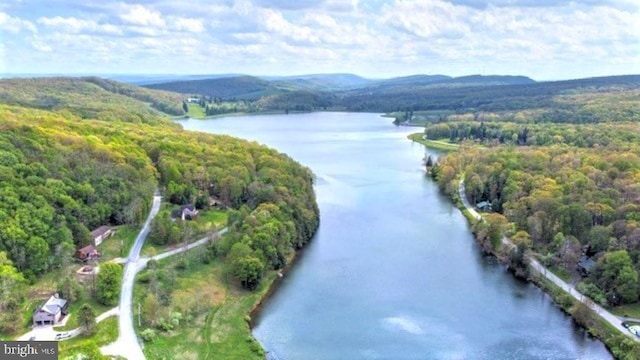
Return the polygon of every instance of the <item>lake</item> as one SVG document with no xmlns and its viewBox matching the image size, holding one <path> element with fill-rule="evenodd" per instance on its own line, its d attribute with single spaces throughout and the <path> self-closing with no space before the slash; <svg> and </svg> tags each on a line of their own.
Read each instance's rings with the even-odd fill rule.
<svg viewBox="0 0 640 360">
<path fill-rule="evenodd" d="M 405 136 L 422 129 L 392 126 L 391 119 L 368 113 L 311 113 L 307 114 L 230 117 L 204 121 L 191 119 L 178 121 L 186 129 L 234 136 L 260 142 L 287 154 L 313 171 L 317 178 L 315 188 L 321 215 L 321 223 L 318 232 L 272 298 L 267 301 L 253 333 L 268 353 L 268 358 L 281 360 L 364 359 L 613 359 L 602 343 L 590 337 L 556 306 L 549 297 L 532 284 L 516 279 L 492 258 L 483 256 L 475 243 L 465 218 L 425 175 L 421 164 L 425 154 L 424 146 L 409 141 Z M 441 154 L 426 149 L 433 157 Z"/>
</svg>

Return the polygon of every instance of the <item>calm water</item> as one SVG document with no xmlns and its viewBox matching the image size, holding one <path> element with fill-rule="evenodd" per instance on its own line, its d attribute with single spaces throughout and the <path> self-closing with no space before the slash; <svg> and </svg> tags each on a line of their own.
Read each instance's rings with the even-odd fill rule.
<svg viewBox="0 0 640 360">
<path fill-rule="evenodd" d="M 394 127 L 389 120 L 374 114 L 335 113 L 236 117 L 206 121 L 188 120 L 178 122 L 187 129 L 232 135 L 266 144 L 288 154 L 313 170 L 317 177 L 316 191 L 321 212 L 321 226 L 313 241 L 272 299 L 268 302 L 254 331 L 254 335 L 268 352 L 271 359 L 299 360 L 346 359 L 612 359 L 603 344 L 588 337 L 535 286 L 517 280 L 501 266 L 482 256 L 461 213 L 439 193 L 436 185 L 425 177 L 420 165 L 425 152 L 424 148 L 407 140 L 405 135 L 418 130 Z"/>
</svg>

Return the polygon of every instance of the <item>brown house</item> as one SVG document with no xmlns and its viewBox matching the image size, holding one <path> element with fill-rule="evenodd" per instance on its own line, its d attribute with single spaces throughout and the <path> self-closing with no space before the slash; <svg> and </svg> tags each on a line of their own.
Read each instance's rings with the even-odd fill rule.
<svg viewBox="0 0 640 360">
<path fill-rule="evenodd" d="M 93 245 L 97 247 L 97 246 L 101 244 L 102 241 L 115 233 L 112 229 L 107 226 L 103 225 L 96 229 L 91 232 L 91 234 L 93 238 Z"/>
<path fill-rule="evenodd" d="M 85 262 L 96 260 L 100 257 L 100 255 L 98 251 L 94 245 L 88 245 L 76 251 L 75 256 L 76 258 Z"/>
<path fill-rule="evenodd" d="M 33 325 L 53 325 L 59 321 L 64 315 L 67 315 L 67 310 L 68 304 L 67 300 L 58 297 L 58 294 L 56 293 L 49 298 L 46 302 L 37 308 L 33 316 Z"/>
</svg>

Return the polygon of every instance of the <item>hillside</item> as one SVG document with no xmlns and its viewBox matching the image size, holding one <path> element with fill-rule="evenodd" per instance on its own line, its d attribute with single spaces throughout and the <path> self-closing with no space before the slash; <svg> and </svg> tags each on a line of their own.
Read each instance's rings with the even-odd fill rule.
<svg viewBox="0 0 640 360">
<path fill-rule="evenodd" d="M 50 78 L 12 79 L 0 79 L 0 103 L 11 105 L 16 105 L 54 111 L 67 111 L 81 118 L 112 121 L 141 122 L 145 123 L 161 121 L 167 115 L 185 115 L 182 106 L 183 96 L 175 93 L 151 90 L 117 82 L 94 77 L 74 78 Z"/>
<path fill-rule="evenodd" d="M 0 254 L 0 280 L 3 285 L 0 308 L 4 310 L 0 316 L 0 338 L 11 338 L 29 325 L 34 304 L 30 294 L 48 294 L 59 292 L 62 297 L 76 301 L 76 310 L 84 301 L 93 304 L 100 301 L 95 292 L 77 283 L 72 256 L 77 248 L 87 245 L 92 239 L 89 231 L 100 225 L 125 225 L 135 229 L 147 215 L 152 194 L 157 189 L 162 191 L 164 202 L 174 205 L 195 204 L 203 211 L 208 209 L 211 196 L 229 209 L 229 231 L 218 247 L 203 248 L 199 262 L 232 269 L 222 286 L 230 286 L 242 301 L 254 295 L 239 288 L 255 289 L 264 277 L 286 265 L 292 254 L 310 240 L 318 225 L 318 210 L 313 190 L 311 172 L 285 155 L 261 145 L 229 137 L 184 131 L 132 96 L 143 97 L 146 91 L 130 93 L 131 87 L 108 81 L 57 78 L 15 80 L 5 82 L 0 103 Z M 169 222 L 171 229 L 166 241 L 154 226 L 154 238 L 174 246 L 172 241 L 194 231 L 186 224 Z M 172 298 L 171 287 L 163 292 L 163 312 L 171 313 L 180 301 Z M 243 345 L 239 349 L 250 354 L 258 351 L 244 341 L 249 335 L 244 327 L 235 328 L 227 323 L 229 330 L 243 333 Z M 116 112 L 104 120 L 90 118 L 94 114 L 100 118 L 119 104 L 125 119 L 138 121 L 123 122 Z M 208 303 L 206 308 L 189 309 L 184 315 L 196 317 L 218 303 Z M 245 243 L 244 238 L 259 236 L 260 241 Z M 248 310 L 239 309 L 239 319 L 247 315 Z M 150 111 L 141 118 L 141 108 Z M 94 83 L 100 83 L 112 91 L 107 91 Z M 34 96 L 38 92 L 47 98 Z"/>
<path fill-rule="evenodd" d="M 378 91 L 358 90 L 345 93 L 341 96 L 342 105 L 347 109 L 353 111 L 378 111 L 382 112 L 431 110 L 452 111 L 461 114 L 493 113 L 506 119 L 518 119 L 518 113 L 526 110 L 521 121 L 574 122 L 591 122 L 606 119 L 613 121 L 622 121 L 626 118 L 616 116 L 617 110 L 612 115 L 607 112 L 614 107 L 602 100 L 608 96 L 632 99 L 635 91 L 640 90 L 640 75 L 629 75 L 564 81 L 501 85 L 478 85 L 475 79 L 471 79 L 473 85 L 447 84 L 446 82 L 424 87 L 392 87 Z M 590 106 L 594 103 L 600 103 L 604 108 Z"/>
<path fill-rule="evenodd" d="M 185 94 L 204 95 L 212 98 L 253 100 L 258 99 L 263 96 L 272 94 L 278 92 L 280 89 L 268 81 L 256 77 L 248 76 L 236 76 L 232 77 L 171 82 L 158 84 L 145 85 L 145 87 L 152 89 L 165 90 Z"/>
</svg>

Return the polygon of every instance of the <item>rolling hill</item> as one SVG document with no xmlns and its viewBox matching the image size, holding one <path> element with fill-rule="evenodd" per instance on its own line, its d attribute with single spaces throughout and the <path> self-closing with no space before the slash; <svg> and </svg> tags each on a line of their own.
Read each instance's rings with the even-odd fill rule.
<svg viewBox="0 0 640 360">
<path fill-rule="evenodd" d="M 180 116 L 185 114 L 182 108 L 183 95 L 175 93 L 153 90 L 95 77 L 70 78 L 56 77 L 47 78 L 15 79 L 0 79 L 0 103 L 56 111 L 67 111 L 81 118 L 92 118 L 104 120 L 119 120 L 129 122 L 157 122 L 167 115 Z"/>
</svg>

